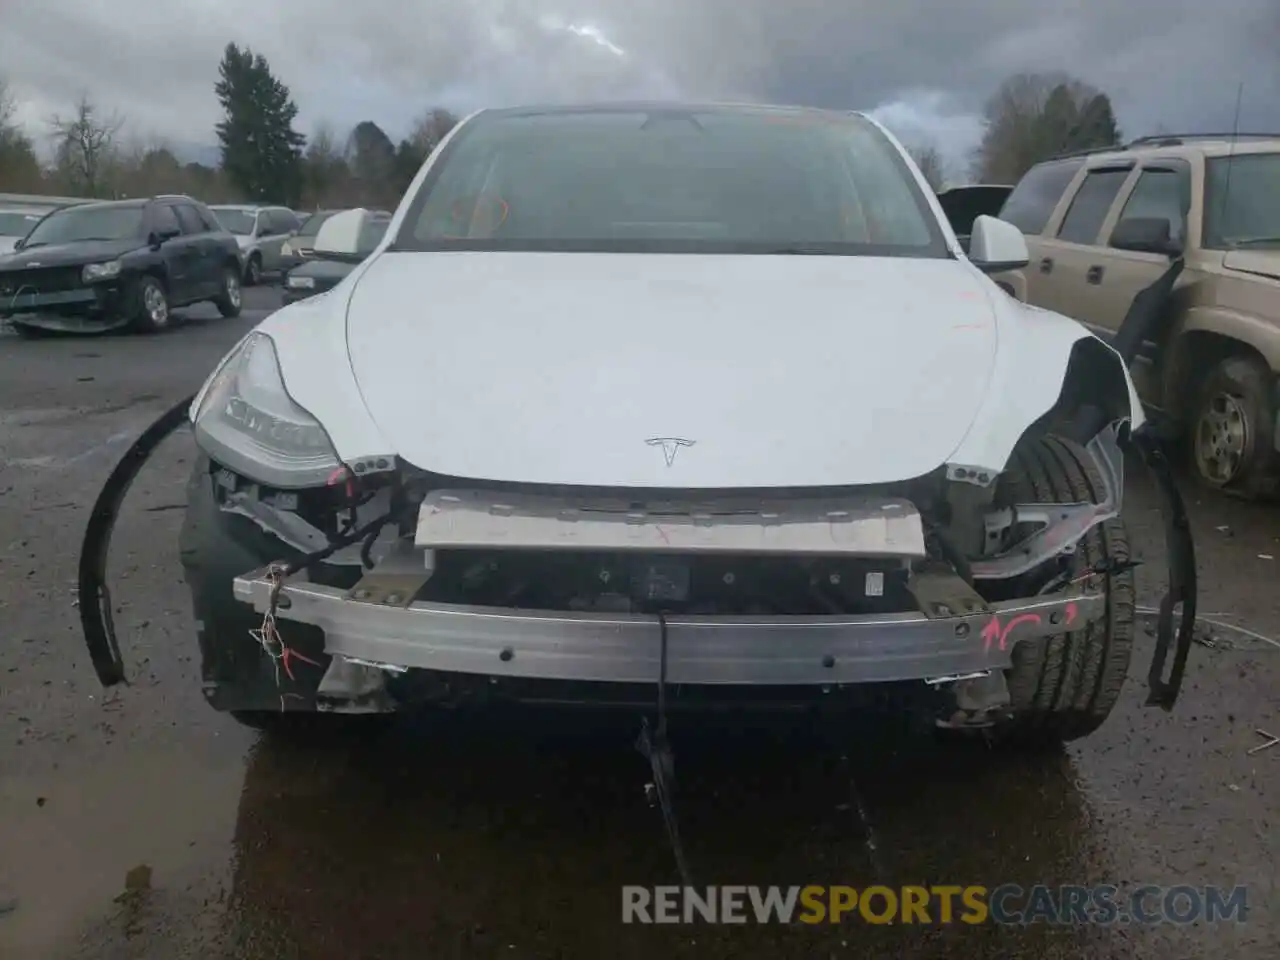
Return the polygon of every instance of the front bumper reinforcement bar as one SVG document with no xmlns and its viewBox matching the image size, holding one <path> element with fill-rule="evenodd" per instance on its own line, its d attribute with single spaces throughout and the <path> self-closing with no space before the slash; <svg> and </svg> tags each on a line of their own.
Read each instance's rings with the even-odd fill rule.
<svg viewBox="0 0 1280 960">
<path fill-rule="evenodd" d="M 919 613 L 849 616 L 667 616 L 667 682 L 674 684 L 815 685 L 910 680 L 1010 667 L 1013 644 L 1021 640 L 1079 630 L 1107 614 L 1104 593 L 1081 593 L 993 604 L 989 612 L 963 617 L 929 618 Z M 316 625 L 326 633 L 326 653 L 353 660 L 468 674 L 592 682 L 652 683 L 659 674 L 660 618 L 648 615 L 534 611 L 421 602 L 394 606 L 351 599 L 345 590 L 311 583 L 301 573 L 283 582 L 277 618 Z M 264 613 L 269 609 L 272 583 L 265 568 L 235 579 L 235 597 Z"/>
</svg>

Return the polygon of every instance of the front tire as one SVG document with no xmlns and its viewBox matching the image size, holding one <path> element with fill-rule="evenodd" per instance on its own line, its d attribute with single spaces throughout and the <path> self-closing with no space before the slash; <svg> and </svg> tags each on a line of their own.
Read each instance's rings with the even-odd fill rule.
<svg viewBox="0 0 1280 960">
<path fill-rule="evenodd" d="M 1107 592 L 1107 616 L 1080 631 L 1020 642 L 1012 652 L 1012 668 L 1006 672 L 1012 716 L 994 730 L 998 738 L 1022 744 L 1052 745 L 1085 737 L 1097 730 L 1106 720 L 1119 697 L 1128 674 L 1136 619 L 1134 573 L 1129 569 L 1109 577 L 1103 587 Z M 1100 502 L 1105 489 L 1086 451 L 1078 444 L 1058 436 L 1023 439 L 1015 451 L 1003 481 L 1014 502 Z M 1126 561 L 1130 555 L 1127 530 L 1118 517 L 1094 528 L 1079 544 L 1079 569 L 1086 569 L 1102 561 Z"/>
<path fill-rule="evenodd" d="M 1274 446 L 1275 403 L 1272 388 L 1274 379 L 1267 365 L 1260 357 L 1238 355 L 1225 358 L 1210 370 L 1200 385 L 1188 423 L 1187 439 L 1192 467 L 1198 480 L 1204 485 L 1230 495 L 1251 499 L 1273 496 L 1277 489 L 1277 456 Z"/>
<path fill-rule="evenodd" d="M 223 270 L 223 277 L 222 292 L 213 302 L 223 318 L 231 319 L 240 315 L 242 307 L 242 300 L 241 281 L 238 269 L 233 266 L 225 266 Z"/>
<path fill-rule="evenodd" d="M 169 327 L 171 322 L 171 315 L 167 292 L 163 284 L 157 277 L 147 275 L 141 278 L 137 283 L 133 292 L 134 315 L 133 326 L 141 332 L 150 333 L 159 332 Z"/>
</svg>

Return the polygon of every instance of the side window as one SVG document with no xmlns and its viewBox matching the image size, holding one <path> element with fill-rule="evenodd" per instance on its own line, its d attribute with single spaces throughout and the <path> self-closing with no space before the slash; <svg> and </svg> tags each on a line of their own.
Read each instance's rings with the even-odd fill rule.
<svg viewBox="0 0 1280 960">
<path fill-rule="evenodd" d="M 1100 229 L 1119 191 L 1131 172 L 1129 169 L 1095 171 L 1088 174 L 1074 197 L 1058 232 L 1058 239 L 1079 244 L 1093 244 L 1097 242 Z"/>
<path fill-rule="evenodd" d="M 1162 219 L 1170 221 L 1170 236 L 1176 240 L 1185 240 L 1187 215 L 1190 204 L 1190 169 L 1181 163 L 1170 169 L 1149 169 L 1142 172 L 1120 215 L 1119 220 L 1136 219 Z"/>
<path fill-rule="evenodd" d="M 171 206 L 161 203 L 153 206 L 151 216 L 152 230 L 161 234 L 167 234 L 179 235 L 183 232 L 180 224 Z"/>
<path fill-rule="evenodd" d="M 203 233 L 205 229 L 195 208 L 187 204 L 175 204 L 173 207 L 184 234 L 191 235 Z"/>
<path fill-rule="evenodd" d="M 1026 235 L 1032 236 L 1041 234 L 1060 199 L 1084 161 L 1080 160 L 1052 162 L 1035 166 L 1025 174 L 1004 202 L 998 217 L 1015 225 Z"/>
<path fill-rule="evenodd" d="M 199 205 L 193 207 L 205 232 L 221 232 L 223 228 L 218 222 L 209 209 Z"/>
<path fill-rule="evenodd" d="M 269 210 L 270 235 L 280 235 L 287 234 L 293 229 L 292 218 L 288 212 L 282 209 Z"/>
</svg>

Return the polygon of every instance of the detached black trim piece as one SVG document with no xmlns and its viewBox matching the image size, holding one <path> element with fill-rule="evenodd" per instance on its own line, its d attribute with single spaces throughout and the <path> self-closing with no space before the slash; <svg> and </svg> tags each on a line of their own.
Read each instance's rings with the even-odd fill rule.
<svg viewBox="0 0 1280 960">
<path fill-rule="evenodd" d="M 1148 677 L 1149 692 L 1146 704 L 1171 710 L 1179 694 L 1192 641 L 1196 617 L 1197 595 L 1197 575 L 1194 543 L 1183 500 L 1177 486 L 1172 469 L 1160 445 L 1159 435 L 1147 423 L 1132 433 L 1132 442 L 1155 480 L 1161 501 L 1161 510 L 1164 521 L 1168 572 L 1168 590 L 1159 604 L 1156 627 L 1156 644 Z M 1167 678 L 1163 675 L 1171 644 L 1175 655 Z M 1174 632 L 1174 611 L 1179 602 L 1183 606 Z"/>
<path fill-rule="evenodd" d="M 78 593 L 81 625 L 94 669 L 105 688 L 127 681 L 114 627 L 111 599 L 106 580 L 106 569 L 111 538 L 124 499 L 141 469 L 161 443 L 186 422 L 188 410 L 196 398 L 192 395 L 173 407 L 146 429 L 113 470 L 95 502 L 83 539 L 78 567 Z"/>
</svg>

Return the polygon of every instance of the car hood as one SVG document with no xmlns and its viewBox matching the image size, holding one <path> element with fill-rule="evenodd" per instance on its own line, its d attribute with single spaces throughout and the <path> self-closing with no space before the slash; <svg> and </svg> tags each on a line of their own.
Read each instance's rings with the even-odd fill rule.
<svg viewBox="0 0 1280 960">
<path fill-rule="evenodd" d="M 1280 250 L 1256 250 L 1233 250 L 1227 253 L 1224 258 L 1224 266 L 1232 270 L 1280 279 Z"/>
<path fill-rule="evenodd" d="M 255 242 L 255 238 L 247 235 L 233 235 L 238 245 L 242 250 L 250 248 Z"/>
<path fill-rule="evenodd" d="M 12 270 L 82 264 L 114 259 L 139 248 L 143 244 L 134 238 L 128 240 L 86 241 L 37 247 L 21 250 L 0 262 L 0 268 Z"/>
<path fill-rule="evenodd" d="M 941 465 L 963 440 L 983 402 L 997 347 L 997 322 L 987 278 L 956 260 L 868 257 L 386 252 L 367 264 L 350 296 L 347 320 L 348 352 L 359 389 L 375 425 L 403 459 L 428 471 L 465 478 L 590 486 L 761 487 L 866 484 L 918 477 Z"/>
</svg>

